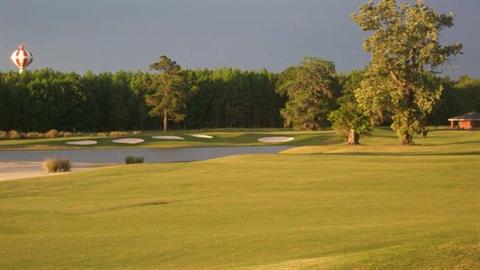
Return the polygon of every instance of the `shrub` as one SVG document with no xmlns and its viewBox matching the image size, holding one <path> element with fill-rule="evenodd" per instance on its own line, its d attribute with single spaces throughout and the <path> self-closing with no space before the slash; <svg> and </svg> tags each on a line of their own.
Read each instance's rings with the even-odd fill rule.
<svg viewBox="0 0 480 270">
<path fill-rule="evenodd" d="M 26 133 L 25 137 L 28 138 L 33 139 L 37 138 L 41 138 L 42 136 L 42 134 L 38 132 L 30 132 Z"/>
<path fill-rule="evenodd" d="M 127 136 L 128 134 L 128 132 L 122 131 L 113 131 L 109 133 L 109 136 L 114 137 L 120 137 Z"/>
<path fill-rule="evenodd" d="M 52 129 L 50 130 L 43 135 L 47 138 L 55 138 L 59 137 L 59 133 L 56 129 Z"/>
<path fill-rule="evenodd" d="M 58 172 L 66 172 L 71 170 L 71 164 L 69 160 L 65 159 L 48 159 L 44 161 L 43 166 L 44 170 L 51 173 Z"/>
<path fill-rule="evenodd" d="M 73 137 L 74 134 L 72 132 L 68 132 L 67 131 L 63 132 L 62 136 L 65 137 Z"/>
<path fill-rule="evenodd" d="M 128 156 L 125 159 L 125 163 L 128 164 L 134 164 L 143 163 L 144 161 L 144 157 Z"/>
<path fill-rule="evenodd" d="M 23 134 L 15 130 L 12 130 L 8 132 L 8 138 L 13 139 L 18 139 L 22 138 L 22 136 Z"/>
<path fill-rule="evenodd" d="M 9 137 L 7 132 L 5 131 L 0 131 L 0 140 L 5 139 L 7 139 Z"/>
<path fill-rule="evenodd" d="M 101 137 L 107 137 L 108 135 L 108 133 L 106 132 L 98 132 L 96 135 L 96 136 Z"/>
<path fill-rule="evenodd" d="M 132 132 L 134 135 L 140 134 L 144 131 L 138 130 L 136 130 Z"/>
</svg>

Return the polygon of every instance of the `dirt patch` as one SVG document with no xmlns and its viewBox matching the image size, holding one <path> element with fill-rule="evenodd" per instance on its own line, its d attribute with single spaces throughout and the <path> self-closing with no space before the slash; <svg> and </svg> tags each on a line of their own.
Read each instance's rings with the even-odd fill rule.
<svg viewBox="0 0 480 270">
<path fill-rule="evenodd" d="M 45 172 L 42 168 L 42 162 L 9 162 L 4 162 L 0 161 L 0 181 L 4 181 L 17 179 L 39 177 L 46 176 L 61 175 L 66 173 L 49 173 Z M 100 166 L 102 166 L 97 164 L 83 163 L 74 163 L 71 170 L 75 172 L 82 171 Z"/>
</svg>

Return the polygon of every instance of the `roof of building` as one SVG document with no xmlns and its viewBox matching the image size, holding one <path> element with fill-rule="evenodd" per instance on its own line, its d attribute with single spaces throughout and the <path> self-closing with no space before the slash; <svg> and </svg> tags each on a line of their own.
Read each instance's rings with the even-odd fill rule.
<svg viewBox="0 0 480 270">
<path fill-rule="evenodd" d="M 448 119 L 450 121 L 456 121 L 475 120 L 480 121 L 480 113 L 476 112 L 471 112 L 466 114 L 453 117 Z"/>
</svg>

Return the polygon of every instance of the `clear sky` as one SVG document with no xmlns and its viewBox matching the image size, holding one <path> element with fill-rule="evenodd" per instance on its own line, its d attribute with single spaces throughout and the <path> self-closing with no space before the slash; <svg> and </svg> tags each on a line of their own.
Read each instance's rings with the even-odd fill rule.
<svg viewBox="0 0 480 270">
<path fill-rule="evenodd" d="M 195 68 L 234 67 L 245 69 L 257 69 L 264 68 L 276 72 L 299 63 L 304 56 L 315 56 L 334 61 L 339 71 L 348 71 L 361 68 L 368 62 L 369 57 L 362 52 L 361 43 L 365 34 L 352 22 L 349 16 L 364 0 L 179 0 L 175 1 L 117 0 L 75 0 L 53 1 L 41 0 L 21 1 L 0 0 L 0 70 L 16 69 L 9 59 L 18 42 L 24 42 L 35 57 L 30 69 L 49 67 L 57 70 L 83 72 L 90 70 L 96 72 L 124 70 L 147 70 L 148 65 L 165 53 L 184 67 Z M 480 0 L 426 0 L 427 4 L 442 12 L 453 11 L 456 26 L 443 32 L 442 40 L 446 42 L 463 42 L 465 56 L 457 57 L 447 74 L 454 77 L 464 74 L 480 77 Z"/>
</svg>

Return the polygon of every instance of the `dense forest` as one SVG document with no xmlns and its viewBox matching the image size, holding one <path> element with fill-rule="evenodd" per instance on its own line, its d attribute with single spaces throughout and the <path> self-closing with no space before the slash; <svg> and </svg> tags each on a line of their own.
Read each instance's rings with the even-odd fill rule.
<svg viewBox="0 0 480 270">
<path fill-rule="evenodd" d="M 160 118 L 149 116 L 149 109 L 145 101 L 145 96 L 154 91 L 150 85 L 156 73 L 119 71 L 115 73 L 104 73 L 96 74 L 89 72 L 83 74 L 58 72 L 51 69 L 40 69 L 19 74 L 15 72 L 0 72 L 0 130 L 45 131 L 49 129 L 87 131 L 159 129 L 161 125 Z M 185 70 L 185 76 L 192 87 L 186 102 L 185 119 L 178 123 L 170 123 L 171 128 L 180 129 L 243 127 L 247 128 L 280 127 L 284 126 L 284 117 L 281 113 L 289 98 L 281 86 L 282 78 L 291 74 L 291 69 L 279 74 L 271 73 L 266 70 L 254 71 L 244 71 L 236 69 L 223 68 L 211 70 Z M 442 96 L 429 118 L 429 125 L 446 125 L 448 117 L 480 109 L 480 80 L 465 76 L 455 80 L 445 77 L 439 78 L 431 76 L 427 79 L 433 84 L 441 84 L 443 88 Z M 335 92 L 331 96 L 333 100 L 339 99 L 346 88 L 352 88 L 353 81 L 359 81 L 357 71 L 355 77 L 348 74 L 335 74 Z M 320 128 L 328 127 L 329 123 L 321 123 Z M 329 110 L 336 109 L 330 106 Z"/>
</svg>

